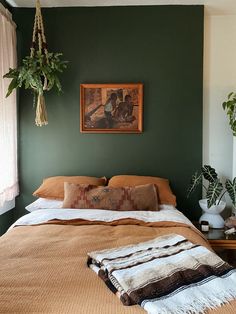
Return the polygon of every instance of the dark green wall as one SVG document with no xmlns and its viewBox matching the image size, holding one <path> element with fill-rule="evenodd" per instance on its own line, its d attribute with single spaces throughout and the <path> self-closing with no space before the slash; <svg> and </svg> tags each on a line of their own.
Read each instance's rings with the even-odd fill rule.
<svg viewBox="0 0 236 314">
<path fill-rule="evenodd" d="M 141 6 L 135 7 L 58 8 L 44 9 L 43 11 L 49 50 L 63 52 L 65 59 L 70 61 L 68 70 L 61 76 L 65 94 L 59 96 L 55 93 L 49 94 L 46 99 L 50 125 L 41 128 L 34 126 L 34 118 L 35 110 L 32 106 L 32 95 L 28 92 L 20 91 L 19 100 L 19 132 L 20 185 L 21 195 L 17 201 L 16 217 L 23 215 L 25 205 L 35 199 L 30 195 L 39 185 L 44 177 L 56 175 L 89 175 L 110 177 L 116 174 L 136 174 L 168 177 L 177 196 L 178 208 L 193 217 L 199 214 L 194 208 L 199 195 L 190 200 L 186 200 L 186 189 L 192 173 L 201 166 L 202 156 L 202 80 L 203 58 L 203 6 Z M 79 87 L 81 83 L 109 83 L 142 82 L 144 85 L 144 132 L 140 134 L 80 134 L 79 129 Z M 18 26 L 18 49 L 19 59 L 29 53 L 34 13 L 33 9 L 14 9 L 14 18 Z"/>
<path fill-rule="evenodd" d="M 14 218 L 14 214 L 13 210 L 11 210 L 1 215 L 0 216 L 0 236 L 7 231 L 7 230 L 13 222 Z"/>
</svg>

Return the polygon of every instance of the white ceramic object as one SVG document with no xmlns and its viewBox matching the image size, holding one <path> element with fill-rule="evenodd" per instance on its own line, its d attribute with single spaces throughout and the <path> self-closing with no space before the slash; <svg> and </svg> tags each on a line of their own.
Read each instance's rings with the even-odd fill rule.
<svg viewBox="0 0 236 314">
<path fill-rule="evenodd" d="M 201 208 L 204 212 L 202 216 L 200 217 L 199 222 L 200 224 L 202 220 L 203 221 L 208 221 L 210 228 L 223 228 L 224 226 L 224 220 L 220 214 L 224 209 L 226 205 L 227 204 L 223 201 L 219 201 L 221 202 L 217 205 L 212 205 L 209 209 L 207 206 L 207 199 L 203 199 L 198 201 Z"/>
</svg>

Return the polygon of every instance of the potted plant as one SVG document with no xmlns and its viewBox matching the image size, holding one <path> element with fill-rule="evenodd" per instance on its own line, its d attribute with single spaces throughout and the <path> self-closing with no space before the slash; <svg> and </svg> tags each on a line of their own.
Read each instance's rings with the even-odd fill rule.
<svg viewBox="0 0 236 314">
<path fill-rule="evenodd" d="M 226 110 L 226 112 L 229 118 L 229 122 L 234 138 L 234 145 L 236 145 L 236 93 L 232 92 L 228 95 L 226 102 L 225 100 L 222 105 L 224 110 Z M 235 194 L 234 189 L 232 189 L 229 183 L 227 183 L 228 189 L 229 194 L 231 195 L 231 199 L 233 204 L 233 210 L 232 212 L 235 217 L 236 213 L 236 209 Z M 235 186 L 235 181 L 234 184 Z M 233 200 L 234 198 L 234 202 Z"/>
<path fill-rule="evenodd" d="M 26 56 L 22 61 L 22 65 L 14 69 L 9 68 L 9 72 L 4 75 L 4 78 L 8 78 L 11 79 L 6 97 L 10 95 L 15 88 L 23 88 L 32 90 L 34 97 L 34 104 L 36 104 L 36 115 L 35 122 L 37 126 L 42 126 L 48 124 L 47 114 L 44 96 L 44 92 L 50 91 L 54 86 L 59 92 L 62 90 L 58 75 L 60 73 L 67 67 L 67 62 L 60 59 L 62 55 L 61 53 L 56 53 L 48 52 L 43 22 L 39 0 L 36 0 L 36 7 L 35 20 L 34 25 L 32 43 L 30 50 L 30 56 Z"/>
<path fill-rule="evenodd" d="M 220 214 L 224 210 L 226 203 L 222 200 L 223 196 L 227 193 L 231 199 L 233 206 L 236 207 L 236 178 L 232 180 L 227 179 L 224 186 L 222 182 L 221 182 L 214 168 L 209 165 L 204 165 L 201 169 L 200 173 L 197 172 L 192 176 L 190 184 L 187 195 L 188 198 L 200 183 L 206 192 L 206 199 L 199 200 L 199 204 L 202 209 L 204 213 L 199 220 L 200 222 L 204 220 L 208 221 L 211 228 L 222 228 L 224 225 L 224 221 Z M 207 186 L 202 182 L 204 178 L 207 183 Z"/>
<path fill-rule="evenodd" d="M 223 102 L 222 107 L 223 105 L 223 109 L 227 111 L 226 112 L 229 118 L 229 123 L 231 127 L 233 134 L 233 136 L 236 136 L 236 93 L 232 92 L 228 95 L 227 101 Z"/>
<path fill-rule="evenodd" d="M 34 56 L 26 56 L 22 61 L 22 65 L 15 69 L 9 69 L 8 73 L 4 75 L 4 78 L 11 78 L 11 83 L 9 84 L 8 91 L 6 97 L 10 95 L 14 89 L 19 88 L 31 89 L 34 94 L 34 105 L 36 102 L 38 111 L 41 107 L 41 112 L 42 113 L 38 112 L 39 115 L 44 113 L 46 117 L 41 117 L 42 125 L 47 123 L 47 118 L 45 106 L 44 96 L 44 92 L 51 90 L 54 86 L 59 92 L 62 90 L 60 82 L 58 77 L 58 73 L 63 71 L 66 66 L 66 62 L 60 60 L 61 53 L 47 53 L 47 56 L 41 52 L 37 51 Z M 41 123 L 36 122 L 37 125 Z"/>
</svg>

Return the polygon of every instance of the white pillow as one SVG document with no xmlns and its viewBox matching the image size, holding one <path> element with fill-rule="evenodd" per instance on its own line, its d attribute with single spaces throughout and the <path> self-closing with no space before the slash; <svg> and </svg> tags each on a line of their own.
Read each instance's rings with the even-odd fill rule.
<svg viewBox="0 0 236 314">
<path fill-rule="evenodd" d="M 54 200 L 42 198 L 38 198 L 37 200 L 25 207 L 26 210 L 30 212 L 32 212 L 39 209 L 50 209 L 61 208 L 63 203 L 63 201 L 58 200 Z"/>
</svg>

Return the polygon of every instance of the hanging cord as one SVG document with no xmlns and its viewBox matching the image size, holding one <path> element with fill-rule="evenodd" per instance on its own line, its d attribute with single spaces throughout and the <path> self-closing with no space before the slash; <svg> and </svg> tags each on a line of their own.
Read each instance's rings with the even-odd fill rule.
<svg viewBox="0 0 236 314">
<path fill-rule="evenodd" d="M 36 0 L 36 10 L 34 22 L 33 32 L 32 41 L 31 52 L 30 56 L 33 57 L 35 54 L 35 50 L 38 48 L 38 51 L 46 56 L 46 60 L 48 63 L 48 53 L 46 39 L 44 31 L 44 27 L 43 20 L 41 12 L 40 1 L 38 0 Z M 38 43 L 38 47 L 37 46 Z"/>
<path fill-rule="evenodd" d="M 40 1 L 36 0 L 36 10 L 34 22 L 32 41 L 32 44 L 30 50 L 30 57 L 32 58 L 35 56 L 36 50 L 41 54 L 45 56 L 47 64 L 48 62 L 48 53 L 46 39 L 44 32 L 44 28 L 42 15 L 41 12 Z M 48 123 L 47 114 L 44 96 L 42 91 L 42 93 L 37 94 L 37 102 L 36 113 L 35 122 L 37 126 L 41 126 L 49 124 Z M 47 80 L 46 76 L 44 76 L 43 80 L 43 91 L 48 89 L 47 88 Z M 32 87 L 34 89 L 35 89 L 33 85 Z"/>
</svg>

